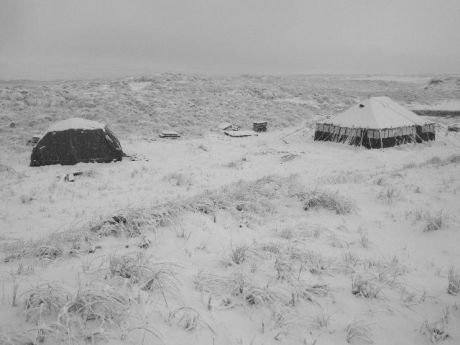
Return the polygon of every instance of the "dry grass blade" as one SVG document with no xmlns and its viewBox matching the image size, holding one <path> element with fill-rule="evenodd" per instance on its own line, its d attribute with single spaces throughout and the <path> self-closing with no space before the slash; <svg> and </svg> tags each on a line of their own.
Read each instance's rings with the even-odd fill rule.
<svg viewBox="0 0 460 345">
<path fill-rule="evenodd" d="M 213 333 L 215 333 L 211 326 L 206 322 L 202 319 L 200 313 L 196 309 L 189 307 L 181 307 L 176 309 L 169 314 L 169 321 L 175 320 L 176 324 L 188 331 L 196 330 L 198 326 L 203 326 L 209 329 Z"/>
<path fill-rule="evenodd" d="M 324 297 L 328 295 L 329 291 L 327 284 L 311 284 L 313 285 L 309 285 L 304 288 L 305 292 L 306 292 L 319 297 Z"/>
<path fill-rule="evenodd" d="M 126 330 L 125 333 L 125 337 L 128 333 L 129 334 L 136 332 L 143 332 L 143 342 L 145 339 L 145 335 L 146 333 L 150 334 L 157 340 L 162 344 L 164 344 L 164 342 L 161 335 L 158 331 L 153 329 L 149 327 L 143 326 L 136 326 L 138 327 L 133 327 Z"/>
<path fill-rule="evenodd" d="M 346 339 L 347 343 L 352 344 L 358 343 L 363 344 L 373 344 L 373 341 L 370 337 L 370 326 L 359 322 L 354 322 L 350 324 L 345 328 L 346 334 Z"/>
</svg>

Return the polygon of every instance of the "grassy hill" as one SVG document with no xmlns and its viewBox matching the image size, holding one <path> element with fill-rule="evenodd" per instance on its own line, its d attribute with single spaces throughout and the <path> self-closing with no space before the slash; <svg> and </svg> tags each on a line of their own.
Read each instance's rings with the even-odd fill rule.
<svg viewBox="0 0 460 345">
<path fill-rule="evenodd" d="M 267 119 L 271 129 L 300 125 L 316 116 L 330 115 L 344 109 L 362 98 L 374 95 L 387 95 L 405 104 L 434 102 L 439 100 L 460 97 L 460 88 L 450 78 L 448 87 L 443 87 L 444 79 L 412 78 L 389 78 L 334 76 L 294 76 L 282 77 L 266 76 L 214 77 L 192 76 L 177 74 L 164 74 L 159 76 L 108 80 L 38 82 L 23 81 L 0 82 L 0 129 L 2 145 L 20 150 L 31 134 L 43 132 L 53 121 L 71 117 L 79 117 L 101 121 L 109 124 L 122 139 L 130 137 L 155 137 L 162 129 L 174 129 L 186 136 L 197 136 L 215 128 L 221 121 L 229 121 L 249 128 L 253 120 Z M 13 130 L 8 127 L 11 121 L 17 125 Z"/>
</svg>

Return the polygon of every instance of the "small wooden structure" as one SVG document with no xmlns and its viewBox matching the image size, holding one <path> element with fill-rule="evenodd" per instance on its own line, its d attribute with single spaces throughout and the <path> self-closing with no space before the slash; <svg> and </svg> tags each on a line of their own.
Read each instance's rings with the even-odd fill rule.
<svg viewBox="0 0 460 345">
<path fill-rule="evenodd" d="M 254 136 L 258 136 L 256 135 L 258 134 L 253 131 L 235 131 L 227 130 L 229 131 L 224 131 L 225 135 L 232 137 L 243 137 Z"/>
<path fill-rule="evenodd" d="M 266 132 L 267 130 L 267 122 L 265 121 L 255 121 L 257 122 L 253 122 L 253 130 L 256 132 Z"/>
<path fill-rule="evenodd" d="M 158 136 L 161 138 L 165 138 L 176 139 L 180 137 L 180 134 L 178 132 L 174 131 L 164 131 Z"/>
</svg>

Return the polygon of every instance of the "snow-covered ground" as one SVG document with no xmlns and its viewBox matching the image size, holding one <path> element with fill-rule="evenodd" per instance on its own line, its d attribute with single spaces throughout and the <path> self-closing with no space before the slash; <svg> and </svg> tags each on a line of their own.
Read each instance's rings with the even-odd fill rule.
<svg viewBox="0 0 460 345">
<path fill-rule="evenodd" d="M 25 344 L 24 336 L 49 344 L 73 343 L 146 344 L 371 344 L 428 344 L 434 340 L 451 345 L 460 343 L 460 294 L 455 295 L 455 279 L 460 280 L 460 137 L 441 128 L 435 141 L 374 151 L 339 144 L 313 142 L 309 129 L 299 130 L 300 126 L 270 130 L 255 137 L 230 138 L 215 130 L 205 130 L 202 136 L 170 140 L 132 133 L 133 123 L 128 134 L 118 131 L 124 151 L 139 158 L 110 164 L 78 164 L 74 166 L 29 167 L 30 149 L 20 142 L 25 118 L 3 111 L 3 121 L 16 120 L 18 127 L 1 129 L 9 138 L 0 154 L 0 289 L 0 344 Z M 139 96 L 153 85 L 144 80 L 142 85 L 129 85 Z M 277 102 L 278 96 L 272 101 L 288 106 L 307 106 L 293 96 L 294 101 Z M 64 181 L 65 174 L 82 171 L 72 183 Z M 124 215 L 129 221 L 124 225 L 113 221 L 111 216 Z M 448 272 L 452 268 L 453 285 L 448 293 Z M 145 285 L 144 277 L 153 279 L 151 285 Z M 31 125 L 34 131 L 45 123 Z M 311 97 L 321 104 L 327 100 Z"/>
<path fill-rule="evenodd" d="M 433 110 L 454 111 L 460 111 L 460 101 L 459 99 L 455 99 L 453 100 L 448 100 L 437 102 L 433 104 L 414 104 L 413 103 L 412 108 L 422 110 Z"/>
</svg>

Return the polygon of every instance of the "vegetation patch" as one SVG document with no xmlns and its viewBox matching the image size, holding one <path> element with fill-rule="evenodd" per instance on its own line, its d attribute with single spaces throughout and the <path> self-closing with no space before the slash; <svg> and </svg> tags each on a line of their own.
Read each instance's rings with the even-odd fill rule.
<svg viewBox="0 0 460 345">
<path fill-rule="evenodd" d="M 449 316 L 449 310 L 450 309 L 446 308 L 442 316 L 439 320 L 433 322 L 425 321 L 421 327 L 420 332 L 426 336 L 433 344 L 447 339 L 449 336 L 448 330 Z"/>
<path fill-rule="evenodd" d="M 346 339 L 347 343 L 352 344 L 367 344 L 369 345 L 374 343 L 370 336 L 371 331 L 370 326 L 361 322 L 356 321 L 349 324 L 345 329 L 346 335 Z"/>
<path fill-rule="evenodd" d="M 50 283 L 44 283 L 34 287 L 28 291 L 24 293 L 25 297 L 24 307 L 25 307 L 27 320 L 37 321 L 46 315 L 57 315 L 64 306 L 71 298 L 71 294 L 65 289 L 58 285 Z"/>
<path fill-rule="evenodd" d="M 382 288 L 378 283 L 373 277 L 366 277 L 362 275 L 357 275 L 352 278 L 352 294 L 358 296 L 366 298 L 371 299 L 377 298 Z"/>
<path fill-rule="evenodd" d="M 177 265 L 171 263 L 155 262 L 148 258 L 142 253 L 128 254 L 130 255 L 113 256 L 110 258 L 109 267 L 109 272 L 111 277 L 118 277 L 126 279 L 132 284 L 138 284 L 142 290 L 152 292 L 159 291 L 163 297 L 163 299 L 167 305 L 167 295 L 175 295 L 178 290 L 179 282 L 176 276 L 175 269 Z"/>
<path fill-rule="evenodd" d="M 454 267 L 451 267 L 448 272 L 448 288 L 447 290 L 449 294 L 454 295 L 458 295 L 460 292 L 460 273 L 456 271 Z"/>
<path fill-rule="evenodd" d="M 349 199 L 342 196 L 336 192 L 331 192 L 327 190 L 313 189 L 313 190 L 297 192 L 293 194 L 302 202 L 304 210 L 307 211 L 313 209 L 324 209 L 328 210 L 333 211 L 337 214 L 342 215 L 351 213 L 355 210 L 355 206 L 353 202 Z"/>
<path fill-rule="evenodd" d="M 415 209 L 415 210 L 408 212 L 406 216 L 411 216 L 417 222 L 421 222 L 424 224 L 422 228 L 424 232 L 428 232 L 440 230 L 447 226 L 447 222 L 449 217 L 448 213 L 443 210 L 440 210 L 436 212 L 433 212 L 429 210 L 423 209 Z"/>
</svg>

